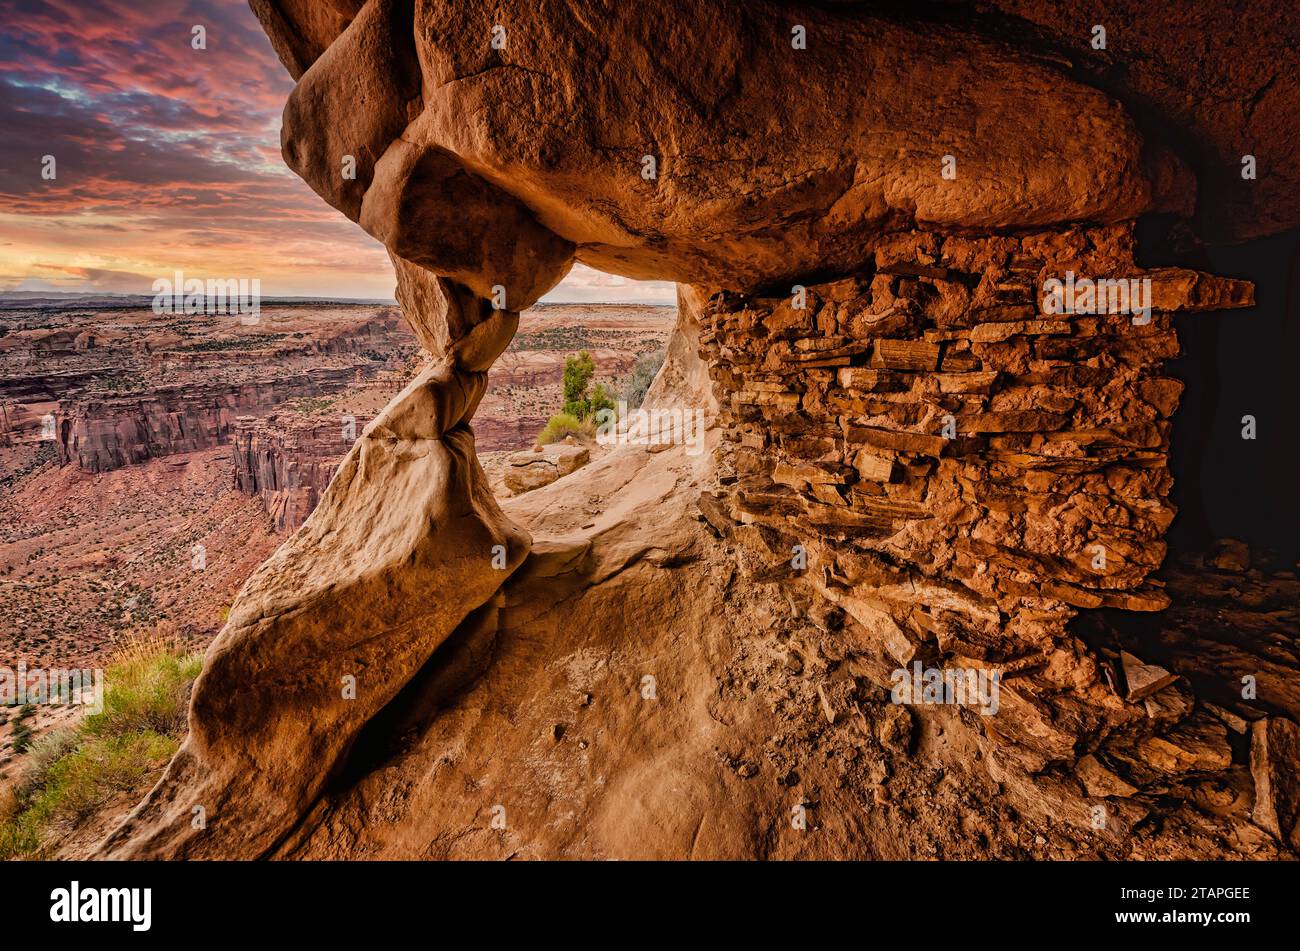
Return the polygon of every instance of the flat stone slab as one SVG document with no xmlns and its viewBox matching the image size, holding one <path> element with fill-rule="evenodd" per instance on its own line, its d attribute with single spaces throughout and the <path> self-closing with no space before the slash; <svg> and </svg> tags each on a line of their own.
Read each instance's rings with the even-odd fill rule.
<svg viewBox="0 0 1300 951">
<path fill-rule="evenodd" d="M 587 464 L 590 460 L 590 452 L 585 446 L 557 443 L 541 447 L 537 450 L 527 450 L 511 454 L 506 460 L 507 466 L 504 476 L 505 485 L 516 495 L 547 485 Z"/>
</svg>

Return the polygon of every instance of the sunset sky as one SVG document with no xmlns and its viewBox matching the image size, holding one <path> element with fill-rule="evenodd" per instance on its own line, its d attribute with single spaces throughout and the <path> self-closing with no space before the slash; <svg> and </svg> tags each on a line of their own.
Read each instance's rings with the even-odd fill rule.
<svg viewBox="0 0 1300 951">
<path fill-rule="evenodd" d="M 260 278 L 263 295 L 391 298 L 395 281 L 383 247 L 317 196 L 284 166 L 279 153 L 280 115 L 292 83 L 244 0 L 0 0 L 0 291 L 150 293 L 153 280 L 182 269 L 187 277 Z M 671 284 L 633 282 L 578 266 L 546 300 L 673 301 Z M 206 26 L 206 51 L 191 48 L 193 25 Z M 42 161 L 47 154 L 55 158 L 56 180 L 42 180 Z"/>
</svg>

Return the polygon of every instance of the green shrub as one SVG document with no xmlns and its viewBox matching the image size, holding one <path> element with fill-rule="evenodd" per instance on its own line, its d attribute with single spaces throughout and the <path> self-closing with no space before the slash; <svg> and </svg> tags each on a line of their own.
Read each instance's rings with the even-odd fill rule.
<svg viewBox="0 0 1300 951">
<path fill-rule="evenodd" d="M 614 398 L 606 390 L 604 384 L 595 384 L 588 402 L 588 416 L 594 418 L 603 410 L 617 411 L 617 404 Z"/>
<path fill-rule="evenodd" d="M 23 721 L 19 720 L 14 723 L 11 742 L 14 753 L 19 754 L 24 753 L 32 743 L 32 731 L 29 725 Z"/>
<path fill-rule="evenodd" d="M 596 430 L 595 422 L 590 419 L 580 419 L 569 413 L 560 413 L 551 417 L 536 439 L 539 444 L 545 445 L 561 441 L 567 436 L 572 435 L 578 438 L 594 438 Z"/>
<path fill-rule="evenodd" d="M 29 703 L 21 705 L 13 722 L 11 743 L 15 754 L 24 753 L 32 743 L 33 732 L 26 720 L 35 713 L 35 707 Z"/>
<path fill-rule="evenodd" d="M 622 398 L 630 409 L 635 409 L 641 406 L 650 387 L 666 359 L 666 349 L 660 349 L 638 359 L 624 387 Z"/>
</svg>

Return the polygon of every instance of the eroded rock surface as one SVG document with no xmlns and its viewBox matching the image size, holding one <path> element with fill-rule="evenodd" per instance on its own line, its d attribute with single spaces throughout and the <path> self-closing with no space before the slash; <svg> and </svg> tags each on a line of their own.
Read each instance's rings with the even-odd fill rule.
<svg viewBox="0 0 1300 951">
<path fill-rule="evenodd" d="M 865 5 L 686 0 L 665 17 L 626 3 L 254 0 L 253 7 L 298 84 L 284 112 L 284 158 L 320 195 L 389 248 L 407 321 L 436 362 L 367 427 L 310 519 L 245 586 L 195 688 L 189 739 L 155 791 L 103 847 L 107 856 L 695 857 L 1000 855 L 1274 856 L 1294 845 L 1295 792 L 1285 778 L 1295 724 L 1254 724 L 1248 749 L 1229 709 L 1210 703 L 1136 646 L 1090 645 L 1069 626 L 1081 611 L 1161 612 L 1171 601 L 1156 577 L 1170 520 L 1169 424 L 1182 388 L 1162 368 L 1179 350 L 1172 313 L 1249 306 L 1250 285 L 1193 271 L 1136 265 L 1132 223 L 1151 210 L 1192 216 L 1205 154 L 1178 155 L 1152 119 L 1174 88 L 1168 78 L 1134 85 L 1156 97 L 1137 108 L 1040 43 L 979 16 L 908 20 Z M 496 506 L 474 457 L 471 421 L 487 372 L 514 334 L 519 315 L 578 260 L 627 276 L 681 281 L 679 328 L 647 405 L 699 409 L 716 422 L 704 454 L 623 447 L 571 479 Z M 1000 674 L 997 704 L 943 704 L 887 692 L 896 672 L 911 666 Z M 1150 313 L 1047 306 L 1041 289 L 1072 274 L 1149 286 Z M 1295 221 L 1300 208 L 1281 201 L 1237 231 Z M 1183 108 L 1184 121 L 1202 129 L 1213 109 Z"/>
<path fill-rule="evenodd" d="M 194 857 L 265 853 L 292 826 L 335 771 L 362 726 L 385 706 L 467 616 L 491 599 L 503 575 L 517 567 L 527 550 L 528 536 L 505 520 L 487 488 L 465 421 L 482 392 L 484 374 L 456 370 L 448 363 L 423 373 L 368 428 L 348 455 L 312 517 L 251 578 L 232 607 L 229 622 L 210 649 L 193 695 L 189 738 L 148 800 L 108 842 L 109 855 Z M 209 816 L 207 828 L 197 831 L 187 818 L 197 804 Z M 501 574 L 488 569 L 499 545 Z"/>
<path fill-rule="evenodd" d="M 363 417 L 302 418 L 291 414 L 272 415 L 264 420 L 243 416 L 236 420 L 232 451 L 236 488 L 242 493 L 260 498 L 277 531 L 287 533 L 300 527 L 318 504 L 352 441 L 369 420 Z"/>
<path fill-rule="evenodd" d="M 547 485 L 579 469 L 590 461 L 590 450 L 582 446 L 561 443 L 513 453 L 506 460 L 504 483 L 513 493 L 520 494 Z"/>
</svg>

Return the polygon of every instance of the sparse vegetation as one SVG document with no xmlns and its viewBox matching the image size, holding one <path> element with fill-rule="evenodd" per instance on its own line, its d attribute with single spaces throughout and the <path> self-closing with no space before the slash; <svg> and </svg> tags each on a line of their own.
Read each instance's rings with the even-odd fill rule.
<svg viewBox="0 0 1300 951">
<path fill-rule="evenodd" d="M 31 744 L 27 774 L 15 792 L 0 806 L 0 859 L 42 857 L 56 840 L 117 795 L 138 789 L 177 750 L 184 727 L 189 689 L 201 666 L 201 656 L 184 653 L 178 646 L 158 641 L 141 641 L 127 648 L 105 672 L 104 706 L 101 712 L 87 716 L 77 728 L 54 731 Z"/>
<path fill-rule="evenodd" d="M 514 351 L 545 350 L 572 350 L 592 345 L 598 336 L 588 329 L 580 326 L 567 326 L 565 327 L 545 328 L 535 332 L 517 334 L 512 340 L 508 349 Z"/>
<path fill-rule="evenodd" d="M 584 420 L 568 413 L 562 413 L 551 416 L 546 425 L 539 434 L 537 440 L 539 444 L 546 445 L 563 440 L 567 436 L 572 435 L 578 438 L 590 439 L 595 437 L 596 431 L 596 425 L 593 419 L 589 418 Z"/>
<path fill-rule="evenodd" d="M 120 373 L 103 376 L 97 382 L 97 386 L 104 391 L 117 393 L 136 392 L 147 388 L 147 381 L 138 373 Z"/>
<path fill-rule="evenodd" d="M 260 334 L 250 334 L 233 338 L 204 340 L 200 342 L 183 345 L 175 348 L 174 352 L 182 353 L 201 352 L 220 352 L 224 351 L 262 349 L 273 343 L 287 337 L 285 333 L 264 333 Z"/>
<path fill-rule="evenodd" d="M 650 387 L 666 359 L 666 349 L 659 349 L 638 359 L 624 386 L 622 398 L 630 409 L 635 409 L 641 406 Z"/>
<path fill-rule="evenodd" d="M 589 387 L 591 379 L 595 372 L 594 360 L 588 351 L 582 350 L 577 355 L 566 357 L 563 376 L 563 394 L 564 402 L 562 411 L 550 418 L 538 437 L 539 444 L 548 444 L 572 435 L 588 439 L 594 438 L 597 428 L 596 416 L 603 410 L 616 411 L 616 404 L 604 385 L 599 383 Z"/>
<path fill-rule="evenodd" d="M 300 397 L 290 401 L 290 406 L 294 412 L 305 415 L 312 415 L 323 412 L 333 406 L 338 396 L 330 396 L 328 397 Z"/>
<path fill-rule="evenodd" d="M 15 753 L 20 754 L 26 751 L 32 743 L 32 730 L 27 721 L 35 712 L 35 707 L 30 704 L 24 704 L 20 708 L 13 722 L 11 744 Z"/>
</svg>

